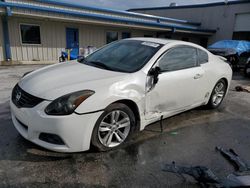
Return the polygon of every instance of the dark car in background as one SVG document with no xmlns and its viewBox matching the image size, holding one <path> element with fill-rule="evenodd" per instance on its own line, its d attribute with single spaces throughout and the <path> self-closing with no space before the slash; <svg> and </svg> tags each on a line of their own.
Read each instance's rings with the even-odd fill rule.
<svg viewBox="0 0 250 188">
<path fill-rule="evenodd" d="M 233 69 L 233 70 L 237 70 L 243 68 L 246 70 L 248 65 L 247 64 L 248 59 L 250 56 L 250 43 L 249 41 L 235 40 L 221 40 L 223 41 L 219 41 L 213 44 L 208 47 L 208 50 L 214 54 L 217 55 L 225 57 L 228 61 Z"/>
<path fill-rule="evenodd" d="M 246 76 L 250 77 L 250 57 L 249 57 L 246 64 L 244 71 L 244 72 Z"/>
</svg>

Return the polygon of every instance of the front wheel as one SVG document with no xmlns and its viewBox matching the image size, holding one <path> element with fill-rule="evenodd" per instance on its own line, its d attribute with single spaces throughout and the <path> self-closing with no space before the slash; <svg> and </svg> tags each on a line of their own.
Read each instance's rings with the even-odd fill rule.
<svg viewBox="0 0 250 188">
<path fill-rule="evenodd" d="M 136 122 L 135 117 L 132 111 L 129 107 L 124 104 L 118 103 L 114 103 L 109 106 L 98 119 L 94 128 L 91 141 L 92 145 L 100 151 L 107 151 L 118 147 L 122 145 L 129 137 L 131 133 L 132 128 L 136 125 L 135 122 Z"/>
<path fill-rule="evenodd" d="M 225 80 L 222 79 L 218 81 L 215 86 L 210 97 L 209 101 L 207 105 L 208 108 L 215 109 L 219 107 L 223 100 L 225 96 L 227 89 L 227 85 L 225 81 Z"/>
</svg>

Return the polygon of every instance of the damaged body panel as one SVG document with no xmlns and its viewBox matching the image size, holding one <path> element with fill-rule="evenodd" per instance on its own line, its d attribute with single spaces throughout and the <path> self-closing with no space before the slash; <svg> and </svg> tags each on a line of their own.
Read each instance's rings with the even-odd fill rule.
<svg viewBox="0 0 250 188">
<path fill-rule="evenodd" d="M 222 78 L 226 78 L 231 80 L 232 74 L 231 68 L 222 60 L 218 56 L 214 56 L 208 52 L 208 58 L 200 62 L 199 61 L 198 53 L 193 54 L 194 61 L 194 65 L 185 68 L 174 67 L 173 70 L 164 70 L 162 69 L 158 75 L 158 81 L 155 85 L 153 82 L 153 76 L 148 75 L 146 87 L 146 118 L 149 122 L 153 122 L 155 120 L 159 120 L 162 115 L 166 118 L 171 116 L 196 107 L 207 104 L 211 96 L 214 87 L 216 82 Z M 183 48 L 184 44 L 176 44 L 170 43 L 163 47 L 157 55 L 158 58 L 153 60 L 153 62 L 151 65 L 152 68 L 159 67 L 162 62 L 171 60 L 164 57 L 169 55 L 169 51 L 173 49 Z M 187 59 L 189 55 L 188 53 L 187 56 L 183 56 L 179 61 L 185 61 L 186 57 Z M 197 45 L 194 47 L 200 49 Z M 177 56 L 181 56 L 179 52 Z M 195 61 L 196 57 L 198 61 Z M 179 63 L 177 61 L 173 63 Z M 217 69 L 213 68 L 217 66 Z"/>
<path fill-rule="evenodd" d="M 163 114 L 167 116 L 168 113 L 170 113 L 191 107 L 191 106 L 195 106 L 199 105 L 204 102 L 205 95 L 206 91 L 199 89 L 199 86 L 205 85 L 204 77 L 198 80 L 193 79 L 193 75 L 197 74 L 203 71 L 200 66 L 196 68 L 187 70 L 182 70 L 175 72 L 163 73 L 158 76 L 160 81 L 151 91 L 146 94 L 146 105 L 147 103 L 146 109 L 149 113 L 155 111 Z M 185 95 L 182 94 L 185 93 Z"/>
</svg>

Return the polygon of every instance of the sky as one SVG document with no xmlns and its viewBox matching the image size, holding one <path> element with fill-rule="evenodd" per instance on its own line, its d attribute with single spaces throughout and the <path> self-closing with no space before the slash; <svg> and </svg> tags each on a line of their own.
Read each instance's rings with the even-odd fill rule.
<svg viewBox="0 0 250 188">
<path fill-rule="evenodd" d="M 137 8 L 152 7 L 169 6 L 170 3 L 173 2 L 177 3 L 179 5 L 199 4 L 208 3 L 219 2 L 224 1 L 226 0 L 62 0 L 60 1 L 67 2 L 77 4 L 92 6 L 115 9 L 126 10 L 132 8 Z"/>
</svg>

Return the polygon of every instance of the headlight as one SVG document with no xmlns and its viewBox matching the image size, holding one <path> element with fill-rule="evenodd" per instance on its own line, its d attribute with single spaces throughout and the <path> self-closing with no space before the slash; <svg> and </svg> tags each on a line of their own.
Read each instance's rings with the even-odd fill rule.
<svg viewBox="0 0 250 188">
<path fill-rule="evenodd" d="M 89 90 L 82 90 L 84 91 L 80 91 L 68 94 L 63 96 L 56 99 L 47 106 L 45 110 L 45 113 L 49 115 L 67 115 L 72 114 L 77 107 L 84 101 L 96 92 Z"/>
</svg>

